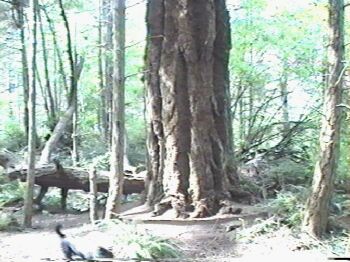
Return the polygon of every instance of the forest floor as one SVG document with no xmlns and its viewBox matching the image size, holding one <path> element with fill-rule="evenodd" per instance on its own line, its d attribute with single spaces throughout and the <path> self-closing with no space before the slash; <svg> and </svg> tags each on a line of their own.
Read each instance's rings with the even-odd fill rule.
<svg viewBox="0 0 350 262">
<path fill-rule="evenodd" d="M 326 260 L 327 254 L 320 251 L 301 250 L 300 242 L 291 237 L 291 232 L 285 229 L 263 237 L 258 235 L 255 239 L 244 240 L 239 237 L 240 231 L 249 229 L 256 218 L 266 219 L 267 212 L 263 208 L 251 206 L 242 206 L 243 212 L 239 215 L 224 216 L 207 219 L 187 220 L 171 220 L 166 217 L 153 218 L 139 207 L 134 207 L 129 204 L 124 208 L 128 210 L 124 217 L 135 222 L 136 227 L 155 235 L 175 241 L 183 252 L 186 259 L 179 261 L 232 261 L 237 260 L 246 261 L 261 260 L 280 261 L 287 258 L 293 258 L 311 261 Z M 57 223 L 63 224 L 66 234 L 77 239 L 85 237 L 84 232 L 89 230 L 87 225 L 89 221 L 88 213 L 78 214 L 55 214 L 46 213 L 34 215 L 33 223 L 33 229 L 20 232 L 6 232 L 0 233 L 0 262 L 41 261 L 63 261 L 58 238 L 53 229 Z M 227 227 L 234 224 L 240 224 L 244 222 L 242 228 L 229 232 L 225 231 Z"/>
</svg>

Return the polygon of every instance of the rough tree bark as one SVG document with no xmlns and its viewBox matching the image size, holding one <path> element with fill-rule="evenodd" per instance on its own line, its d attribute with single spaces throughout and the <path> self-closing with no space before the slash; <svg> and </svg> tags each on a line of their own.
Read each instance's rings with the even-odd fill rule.
<svg viewBox="0 0 350 262">
<path fill-rule="evenodd" d="M 29 53 L 30 59 L 29 82 L 29 99 L 28 103 L 29 115 L 28 152 L 28 167 L 26 183 L 24 199 L 24 216 L 23 225 L 26 227 L 31 227 L 32 223 L 33 203 L 34 188 L 35 174 L 35 164 L 36 130 L 36 117 L 35 113 L 36 109 L 35 102 L 36 104 L 36 86 L 35 71 L 36 61 L 37 39 L 37 20 L 38 0 L 31 0 L 29 3 L 30 5 L 28 17 L 29 26 L 30 30 L 30 46 Z"/>
<path fill-rule="evenodd" d="M 224 0 L 215 1 L 201 0 L 168 1 L 149 1 L 147 14 L 148 38 L 146 61 L 147 71 L 145 79 L 148 91 L 147 96 L 148 128 L 149 136 L 148 147 L 150 158 L 150 174 L 148 178 L 148 186 L 147 203 L 151 205 L 158 203 L 174 208 L 177 216 L 187 216 L 186 211 L 190 204 L 194 206 L 193 217 L 201 217 L 213 215 L 219 210 L 219 201 L 230 197 L 230 191 L 237 181 L 236 171 L 228 166 L 228 156 L 231 151 L 229 120 L 229 98 L 228 58 L 230 47 L 229 18 Z"/>
<path fill-rule="evenodd" d="M 339 105 L 342 99 L 342 88 L 343 76 L 345 68 L 343 63 L 344 59 L 344 4 L 343 0 L 329 0 L 329 19 L 328 23 L 329 29 L 328 64 L 328 69 L 329 75 L 327 83 L 328 86 L 325 91 L 324 104 L 324 112 L 322 122 L 320 137 L 320 151 L 319 158 L 316 164 L 315 168 L 312 188 L 312 192 L 308 200 L 303 224 L 305 229 L 311 234 L 319 238 L 324 234 L 327 228 L 329 212 L 329 204 L 333 190 L 339 147 L 340 125 L 341 116 Z"/>
<path fill-rule="evenodd" d="M 121 203 L 121 198 L 123 193 L 124 171 L 124 143 L 125 123 L 124 119 L 125 83 L 125 0 L 114 0 L 113 5 L 114 29 L 114 66 L 112 111 L 112 131 L 111 164 L 110 179 L 109 194 L 106 205 L 106 218 L 109 219 L 113 218 L 119 211 Z"/>
</svg>

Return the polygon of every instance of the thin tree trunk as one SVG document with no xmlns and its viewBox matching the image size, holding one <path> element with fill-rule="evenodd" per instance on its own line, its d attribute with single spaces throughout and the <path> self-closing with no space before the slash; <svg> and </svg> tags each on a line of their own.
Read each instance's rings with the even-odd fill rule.
<svg viewBox="0 0 350 262">
<path fill-rule="evenodd" d="M 51 155 L 55 148 L 57 148 L 57 144 L 60 139 L 72 120 L 74 112 L 76 109 L 75 103 L 73 103 L 69 105 L 64 114 L 59 120 L 56 125 L 49 139 L 46 143 L 44 148 L 41 153 L 40 162 L 42 164 L 50 162 Z M 75 77 L 78 82 L 83 66 L 84 61 L 82 58 L 75 67 L 77 71 Z"/>
<path fill-rule="evenodd" d="M 48 124 L 51 131 L 52 131 L 56 122 L 56 116 L 54 100 L 52 93 L 51 86 L 49 71 L 48 56 L 46 43 L 46 39 L 42 21 L 41 16 L 41 11 L 38 11 L 39 26 L 41 34 L 42 46 L 42 50 L 44 65 L 45 80 L 48 99 L 49 105 L 49 115 Z"/>
<path fill-rule="evenodd" d="M 245 100 L 243 96 L 239 98 L 239 108 L 238 112 L 239 122 L 239 130 L 240 146 L 240 150 L 241 152 L 244 151 L 245 147 L 246 135 L 246 127 L 245 106 Z M 242 92 L 246 89 L 245 88 L 242 83 L 239 86 L 239 91 Z"/>
<path fill-rule="evenodd" d="M 125 92 L 125 0 L 115 0 L 113 8 L 114 14 L 114 51 L 115 55 L 114 60 L 113 96 L 112 110 L 113 114 L 112 115 L 113 119 L 112 124 L 112 140 L 111 163 L 111 167 L 109 189 L 109 194 L 106 206 L 106 218 L 111 219 L 120 211 L 121 199 L 123 193 L 124 167 L 123 163 L 124 161 L 124 141 L 125 125 L 124 116 L 125 108 L 124 110 Z"/>
<path fill-rule="evenodd" d="M 77 94 L 76 92 L 75 101 L 75 110 L 73 115 L 72 128 L 72 154 L 73 166 L 78 166 L 79 160 L 79 154 L 78 147 L 79 143 L 78 138 L 79 140 L 78 129 L 78 123 L 79 119 L 78 108 L 78 103 Z"/>
<path fill-rule="evenodd" d="M 24 16 L 24 8 L 22 3 L 18 2 L 15 6 L 17 14 L 17 23 L 20 30 L 21 50 L 22 73 L 23 94 L 24 110 L 24 127 L 27 143 L 28 141 L 29 119 L 28 101 L 29 99 L 29 78 L 27 54 L 26 43 L 25 29 Z"/>
<path fill-rule="evenodd" d="M 69 91 L 66 74 L 64 68 L 61 52 L 57 39 L 57 37 L 53 22 L 52 21 L 49 16 L 47 11 L 45 7 L 42 7 L 42 11 L 43 10 L 47 20 L 52 37 L 55 51 L 56 51 L 58 62 L 59 69 L 59 73 L 60 73 L 65 90 L 68 94 Z"/>
<path fill-rule="evenodd" d="M 112 4 L 112 0 L 103 0 L 103 16 L 106 21 L 105 47 L 105 92 L 104 92 L 106 100 L 105 101 L 105 122 L 104 120 L 105 140 L 109 142 L 107 143 L 109 148 L 111 147 L 111 140 L 112 134 L 111 136 L 112 118 L 111 114 L 112 108 L 112 99 L 113 77 L 113 19 Z"/>
<path fill-rule="evenodd" d="M 75 64 L 74 59 L 72 44 L 70 29 L 67 17 L 61 0 L 59 0 L 59 5 L 62 17 L 66 31 L 67 43 L 67 51 L 70 69 L 70 88 L 68 100 L 68 107 L 63 117 L 60 118 L 54 129 L 52 134 L 49 139 L 46 143 L 44 148 L 41 154 L 40 163 L 49 163 L 51 155 L 59 140 L 68 126 L 71 122 L 77 107 L 77 83 L 81 73 L 83 66 L 84 60 L 82 59 Z"/>
<path fill-rule="evenodd" d="M 29 128 L 28 151 L 28 168 L 26 184 L 24 200 L 24 218 L 23 225 L 26 227 L 31 227 L 32 222 L 33 204 L 34 183 L 35 175 L 35 168 L 36 126 L 36 119 L 35 115 L 36 105 L 35 107 L 36 99 L 36 89 L 35 70 L 36 60 L 37 38 L 37 16 L 38 0 L 31 0 L 30 4 L 29 25 L 31 30 L 30 39 L 30 53 L 31 62 L 29 74 L 29 107 Z"/>
<path fill-rule="evenodd" d="M 98 193 L 97 186 L 97 174 L 96 167 L 94 164 L 90 169 L 89 174 L 90 194 L 90 205 L 89 203 L 90 211 L 90 222 L 93 223 L 97 220 L 98 220 L 98 204 L 97 197 Z"/>
<path fill-rule="evenodd" d="M 74 105 L 75 103 L 75 99 L 77 91 L 77 81 L 75 81 L 75 70 L 74 66 L 75 66 L 73 49 L 72 40 L 69 23 L 66 14 L 65 10 L 63 6 L 62 0 L 58 0 L 59 5 L 62 19 L 63 19 L 64 25 L 66 31 L 67 45 L 66 50 L 68 57 L 70 72 L 69 76 L 70 82 L 70 87 L 68 100 L 68 104 L 70 105 Z"/>
<path fill-rule="evenodd" d="M 36 73 L 36 77 L 37 83 L 39 87 L 41 94 L 41 95 L 43 99 L 44 109 L 46 113 L 47 119 L 50 119 L 50 112 L 48 104 L 47 97 L 45 90 L 42 83 L 41 78 L 37 65 L 35 67 Z"/>
<path fill-rule="evenodd" d="M 324 104 L 324 112 L 322 122 L 320 137 L 320 155 L 315 167 L 312 189 L 312 193 L 308 199 L 303 225 L 308 232 L 318 238 L 324 234 L 327 228 L 329 212 L 329 204 L 333 191 L 335 175 L 338 160 L 340 133 L 340 123 L 341 117 L 339 105 L 342 100 L 342 88 L 344 69 L 344 0 L 329 0 L 329 31 L 328 64 L 329 77 L 327 84 L 328 86 L 325 91 Z"/>
<path fill-rule="evenodd" d="M 288 81 L 287 74 L 288 73 L 284 72 L 283 73 L 280 80 L 280 88 L 282 107 L 282 119 L 283 127 L 282 131 L 283 135 L 284 136 L 288 135 L 290 131 L 289 113 L 288 102 Z"/>
<path fill-rule="evenodd" d="M 98 38 L 98 66 L 99 84 L 99 88 L 101 100 L 98 112 L 99 125 L 101 132 L 106 144 L 108 144 L 107 133 L 107 129 L 106 131 L 107 126 L 106 107 L 106 98 L 104 82 L 103 60 L 103 49 L 102 44 L 103 46 L 102 40 L 103 36 L 102 32 L 102 28 L 103 22 L 102 24 L 103 14 L 103 5 L 102 1 L 104 0 L 99 0 L 99 5 Z"/>
</svg>

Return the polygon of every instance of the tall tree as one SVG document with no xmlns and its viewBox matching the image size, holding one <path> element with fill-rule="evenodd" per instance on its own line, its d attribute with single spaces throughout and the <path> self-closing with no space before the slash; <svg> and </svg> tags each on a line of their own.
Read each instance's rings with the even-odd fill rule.
<svg viewBox="0 0 350 262">
<path fill-rule="evenodd" d="M 150 164 L 148 183 L 147 203 L 151 205 L 161 202 L 173 207 L 177 212 L 177 216 L 187 215 L 183 212 L 190 203 L 195 206 L 193 217 L 202 217 L 217 213 L 219 200 L 230 197 L 229 191 L 235 186 L 236 176 L 234 169 L 229 168 L 228 161 L 230 130 L 228 126 L 229 98 L 228 58 L 230 47 L 229 17 L 224 0 L 213 1 L 203 0 L 194 1 L 190 0 L 176 1 L 153 0 L 148 2 L 147 17 L 148 40 L 146 54 L 146 73 L 148 128 L 149 136 L 148 145 Z"/>
<path fill-rule="evenodd" d="M 24 199 L 25 199 L 24 208 L 24 219 L 23 223 L 25 227 L 31 227 L 32 214 L 33 196 L 34 187 L 35 169 L 36 126 L 36 83 L 36 74 L 35 70 L 36 62 L 37 38 L 37 20 L 38 0 L 31 0 L 29 3 L 29 13 L 28 18 L 30 30 L 30 46 L 29 53 L 30 59 L 29 82 L 29 99 L 28 103 L 29 115 L 29 126 L 28 149 L 28 169 L 27 174 L 25 194 Z"/>
<path fill-rule="evenodd" d="M 70 86 L 68 98 L 68 107 L 63 116 L 59 120 L 56 125 L 49 139 L 46 143 L 44 148 L 41 153 L 40 162 L 45 163 L 49 162 L 53 151 L 57 146 L 58 141 L 62 136 L 64 132 L 72 121 L 72 119 L 77 107 L 77 94 L 78 80 L 80 76 L 83 67 L 84 59 L 82 58 L 74 60 L 73 46 L 72 43 L 70 28 L 68 20 L 63 4 L 62 0 L 58 1 L 62 17 L 66 31 L 67 41 L 67 48 L 66 50 L 68 57 L 70 72 L 69 76 L 70 80 Z"/>
<path fill-rule="evenodd" d="M 45 84 L 45 94 L 47 94 L 48 100 L 48 107 L 49 111 L 48 118 L 48 125 L 51 131 L 54 127 L 56 122 L 56 117 L 54 97 L 53 97 L 51 84 L 49 72 L 48 51 L 46 41 L 46 37 L 45 35 L 43 22 L 41 16 L 41 10 L 39 10 L 38 13 L 39 25 L 41 37 L 42 49 L 43 60 L 44 64 Z"/>
<path fill-rule="evenodd" d="M 105 134 L 106 120 L 106 115 L 105 108 L 106 110 L 105 95 L 104 80 L 103 59 L 103 46 L 102 48 L 103 42 L 102 43 L 103 39 L 102 40 L 103 34 L 103 22 L 102 24 L 103 16 L 103 5 L 102 0 L 99 0 L 99 6 L 98 27 L 98 38 L 97 42 L 98 48 L 98 67 L 99 85 L 99 89 L 101 98 L 100 105 L 98 111 L 98 120 L 99 128 L 103 137 L 106 138 Z M 105 139 L 106 143 L 108 141 Z"/>
<path fill-rule="evenodd" d="M 124 117 L 125 111 L 124 107 L 125 99 L 125 0 L 114 0 L 113 5 L 114 29 L 114 68 L 113 83 L 112 118 L 112 137 L 111 160 L 110 159 L 111 166 L 109 184 L 109 193 L 106 206 L 106 218 L 109 219 L 114 217 L 119 211 L 121 201 L 124 176 L 124 151 L 125 115 Z"/>
<path fill-rule="evenodd" d="M 28 142 L 29 122 L 29 112 L 28 108 L 29 92 L 29 78 L 27 54 L 26 42 L 25 25 L 25 21 L 24 8 L 25 4 L 23 1 L 17 0 L 19 1 L 13 1 L 13 5 L 14 9 L 16 12 L 16 21 L 15 21 L 17 26 L 20 30 L 21 50 L 22 75 L 23 94 L 24 110 L 24 125 L 25 129 L 26 139 Z"/>
<path fill-rule="evenodd" d="M 68 94 L 69 91 L 66 74 L 64 68 L 62 56 L 60 47 L 59 46 L 56 31 L 54 27 L 54 24 L 48 13 L 45 6 L 41 6 L 41 10 L 44 12 L 52 37 L 53 44 L 54 46 L 54 50 L 56 54 L 57 57 L 59 70 L 58 70 L 62 79 L 63 85 L 65 89 L 65 90 Z M 56 107 L 58 103 L 56 101 Z"/>
<path fill-rule="evenodd" d="M 112 109 L 112 99 L 113 77 L 113 21 L 112 0 L 103 0 L 103 5 L 102 10 L 105 23 L 106 27 L 105 28 L 105 51 L 104 55 L 105 59 L 104 58 L 105 66 L 105 87 L 103 92 L 105 101 L 104 100 L 105 107 L 104 105 L 102 116 L 103 114 L 102 122 L 104 133 L 104 137 L 105 141 L 109 148 L 111 147 L 112 119 L 111 113 Z"/>
<path fill-rule="evenodd" d="M 308 200 L 304 220 L 304 226 L 308 232 L 317 237 L 321 237 L 325 232 L 328 224 L 329 208 L 329 204 L 332 194 L 337 163 L 339 147 L 340 125 L 341 116 L 339 105 L 342 100 L 342 89 L 344 69 L 344 0 L 329 0 L 329 16 L 328 20 L 329 32 L 328 61 L 328 69 L 329 75 L 325 92 L 324 103 L 324 109 L 319 144 L 320 142 L 320 153 L 315 168 L 312 188 L 312 192 Z"/>
</svg>

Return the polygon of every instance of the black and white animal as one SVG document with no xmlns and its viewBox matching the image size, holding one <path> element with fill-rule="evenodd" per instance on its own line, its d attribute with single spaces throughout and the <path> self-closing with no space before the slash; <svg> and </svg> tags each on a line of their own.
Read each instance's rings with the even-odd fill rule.
<svg viewBox="0 0 350 262">
<path fill-rule="evenodd" d="M 79 257 L 83 260 L 87 259 L 86 258 L 84 254 L 76 249 L 74 245 L 68 240 L 67 241 L 66 235 L 62 233 L 61 228 L 62 230 L 62 226 L 61 224 L 57 224 L 55 228 L 56 233 L 58 234 L 61 240 L 61 248 L 65 258 L 71 260 L 77 257 Z"/>
<path fill-rule="evenodd" d="M 55 229 L 56 233 L 57 233 L 61 240 L 61 248 L 64 255 L 66 259 L 71 260 L 78 260 L 95 261 L 99 261 L 99 259 L 114 258 L 114 256 L 112 252 L 104 247 L 98 246 L 92 250 L 90 250 L 86 252 L 85 253 L 77 249 L 73 243 L 67 239 L 65 234 L 63 234 L 61 230 L 63 225 L 59 224 L 58 224 Z M 102 260 L 105 261 L 107 260 Z"/>
</svg>

